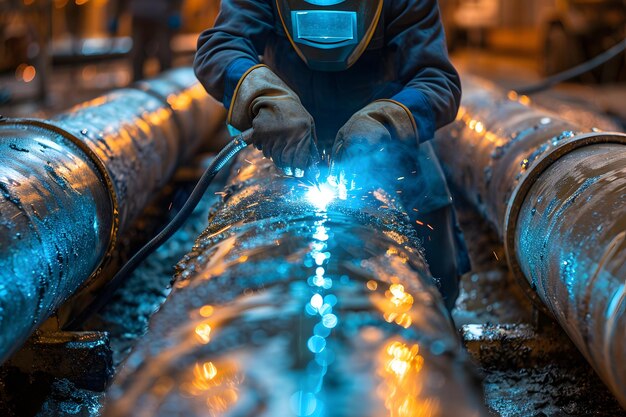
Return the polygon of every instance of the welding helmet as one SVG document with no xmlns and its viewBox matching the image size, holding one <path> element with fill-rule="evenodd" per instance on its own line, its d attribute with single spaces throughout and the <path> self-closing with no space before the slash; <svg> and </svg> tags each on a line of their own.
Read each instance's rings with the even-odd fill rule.
<svg viewBox="0 0 626 417">
<path fill-rule="evenodd" d="M 276 0 L 277 10 L 286 34 L 299 56 L 311 69 L 321 71 L 339 71 L 347 69 L 355 63 L 367 48 L 376 30 L 383 9 L 383 0 Z"/>
</svg>

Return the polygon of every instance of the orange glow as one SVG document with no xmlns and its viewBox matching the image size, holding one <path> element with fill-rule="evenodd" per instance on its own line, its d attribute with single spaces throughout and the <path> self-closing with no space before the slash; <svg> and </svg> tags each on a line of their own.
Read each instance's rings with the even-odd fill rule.
<svg viewBox="0 0 626 417">
<path fill-rule="evenodd" d="M 409 328 L 413 321 L 411 314 L 412 306 L 413 308 L 414 299 L 412 295 L 406 292 L 404 286 L 400 284 L 392 284 L 386 292 L 384 298 L 376 294 L 372 294 L 372 301 L 383 314 L 384 319 L 389 323 L 394 323 L 404 328 Z"/>
<path fill-rule="evenodd" d="M 367 288 L 371 291 L 375 291 L 378 287 L 378 283 L 376 282 L 377 281 L 371 280 L 367 282 Z"/>
<path fill-rule="evenodd" d="M 243 379 L 239 373 L 238 366 L 232 362 L 221 363 L 206 362 L 195 364 L 188 380 L 181 384 L 181 390 L 186 394 L 195 397 L 201 397 L 209 411 L 209 415 L 221 415 L 232 407 L 239 399 L 239 387 Z"/>
<path fill-rule="evenodd" d="M 457 114 L 456 119 L 458 121 L 463 120 L 464 117 L 467 112 L 467 110 L 464 106 L 460 106 L 459 110 Z"/>
<path fill-rule="evenodd" d="M 514 101 L 518 101 L 519 97 L 519 96 L 516 91 L 510 90 L 512 91 L 509 91 L 507 96 L 509 99 L 510 100 Z"/>
<path fill-rule="evenodd" d="M 199 311 L 200 316 L 206 318 L 210 317 L 213 313 L 214 312 L 214 308 L 210 305 L 206 305 L 202 307 L 201 307 Z"/>
<path fill-rule="evenodd" d="M 36 71 L 35 67 L 31 66 L 29 66 L 25 68 L 25 69 L 22 77 L 24 82 L 28 83 L 34 80 L 36 76 Z"/>
<path fill-rule="evenodd" d="M 189 108 L 192 104 L 192 100 L 190 96 L 186 94 L 172 94 L 167 97 L 167 101 L 170 106 L 176 111 L 185 110 Z"/>
<path fill-rule="evenodd" d="M 207 344 L 210 342 L 211 326 L 207 323 L 206 322 L 198 325 L 195 329 L 196 338 L 199 342 L 203 344 Z"/>
<path fill-rule="evenodd" d="M 25 64 L 20 64 L 17 68 L 15 72 L 15 76 L 17 80 L 20 80 L 26 83 L 28 83 L 34 80 L 36 76 L 37 72 L 34 66 L 29 65 Z"/>
<path fill-rule="evenodd" d="M 386 293 L 387 297 L 390 298 L 392 303 L 397 306 L 407 306 L 410 308 L 413 304 L 413 298 L 410 294 L 406 293 L 403 285 L 399 284 L 391 284 L 390 288 L 388 293 Z M 391 294 L 391 297 L 388 295 Z"/>
<path fill-rule="evenodd" d="M 208 390 L 211 386 L 210 382 L 216 377 L 218 372 L 216 366 L 211 362 L 206 362 L 201 365 L 196 362 L 194 369 L 194 379 L 192 383 L 194 387 L 200 390 L 204 391 Z"/>
<path fill-rule="evenodd" d="M 409 239 L 405 236 L 401 234 L 394 231 L 387 230 L 383 232 L 385 236 L 389 238 L 399 245 L 403 245 L 407 243 Z M 397 249 L 396 252 L 397 254 Z"/>
<path fill-rule="evenodd" d="M 412 296 L 405 292 L 403 284 L 392 284 L 389 290 L 385 292 L 385 296 L 390 302 L 390 303 L 384 313 L 385 320 L 390 323 L 394 322 L 402 327 L 407 328 L 412 324 L 412 320 L 409 314 L 408 314 L 412 307 L 414 300 Z"/>
<path fill-rule="evenodd" d="M 432 417 L 437 415 L 439 411 L 439 404 L 437 399 L 422 396 L 423 386 L 423 380 L 421 373 L 424 363 L 424 359 L 419 353 L 419 344 L 408 345 L 402 341 L 396 340 L 388 342 L 379 353 L 379 359 L 378 374 L 382 380 L 377 390 L 377 394 L 383 401 L 390 417 Z"/>
</svg>

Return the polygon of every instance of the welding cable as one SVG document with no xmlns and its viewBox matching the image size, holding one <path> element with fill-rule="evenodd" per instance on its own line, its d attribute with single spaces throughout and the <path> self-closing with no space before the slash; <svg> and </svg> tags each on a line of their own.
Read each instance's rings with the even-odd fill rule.
<svg viewBox="0 0 626 417">
<path fill-rule="evenodd" d="M 74 330 L 82 326 L 89 317 L 100 310 L 109 300 L 125 279 L 150 255 L 168 240 L 172 235 L 176 233 L 191 215 L 215 177 L 232 159 L 236 155 L 247 146 L 253 130 L 249 129 L 232 139 L 218 154 L 203 174 L 181 209 L 169 223 L 151 240 L 136 253 L 115 275 L 103 288 L 94 302 L 69 322 L 65 329 Z"/>
<path fill-rule="evenodd" d="M 567 81 L 582 75 L 604 64 L 622 53 L 626 50 L 626 39 L 623 40 L 604 52 L 600 54 L 588 61 L 564 71 L 549 77 L 536 84 L 520 88 L 513 90 L 520 95 L 529 95 L 541 92 L 549 89 L 560 83 Z"/>
</svg>

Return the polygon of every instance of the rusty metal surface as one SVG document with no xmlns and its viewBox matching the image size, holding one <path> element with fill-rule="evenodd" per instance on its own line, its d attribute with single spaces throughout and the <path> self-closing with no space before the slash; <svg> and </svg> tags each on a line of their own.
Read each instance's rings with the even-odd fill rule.
<svg viewBox="0 0 626 417">
<path fill-rule="evenodd" d="M 626 222 L 624 163 L 626 159 L 626 134 L 600 132 L 590 127 L 582 127 L 548 112 L 531 107 L 529 98 L 505 94 L 486 82 L 465 76 L 462 108 L 455 122 L 439 132 L 435 147 L 451 179 L 494 225 L 505 243 L 508 261 L 514 271 L 524 278 L 529 296 L 542 305 L 556 318 L 622 404 L 626 406 L 626 348 L 624 328 L 624 264 L 626 257 L 623 244 Z"/>
<path fill-rule="evenodd" d="M 104 416 L 238 415 L 363 416 L 377 415 L 472 416 L 485 415 L 481 391 L 470 364 L 426 266 L 412 227 L 393 197 L 379 189 L 358 198 L 332 201 L 328 207 L 320 207 L 305 198 L 308 188 L 295 179 L 281 178 L 270 161 L 261 159 L 258 152 L 250 151 L 241 156 L 224 194 L 224 202 L 213 208 L 210 225 L 195 243 L 194 250 L 181 261 L 177 280 L 169 299 L 153 317 L 148 332 L 128 360 L 109 393 Z"/>
<path fill-rule="evenodd" d="M 49 121 L 25 120 L 6 120 L 0 123 L 0 146 L 6 147 L 0 167 L 0 205 L 0 224 L 8 230 L 0 237 L 1 286 L 0 297 L 0 361 L 4 360 L 32 331 L 80 287 L 82 298 L 63 314 L 74 314 L 74 308 L 83 308 L 96 293 L 107 277 L 96 277 L 98 270 L 114 247 L 118 234 L 126 228 L 168 181 L 179 164 L 208 139 L 207 134 L 219 124 L 223 111 L 210 112 L 217 105 L 202 89 L 189 67 L 164 74 L 162 82 L 158 79 L 146 82 L 143 89 L 132 88 L 117 90 L 73 108 Z"/>
</svg>

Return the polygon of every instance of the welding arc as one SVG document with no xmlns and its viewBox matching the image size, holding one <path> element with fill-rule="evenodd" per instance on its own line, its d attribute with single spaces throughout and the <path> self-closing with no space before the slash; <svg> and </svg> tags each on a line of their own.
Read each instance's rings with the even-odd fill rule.
<svg viewBox="0 0 626 417">
<path fill-rule="evenodd" d="M 100 310 L 109 300 L 125 279 L 150 255 L 168 240 L 172 235 L 176 233 L 191 215 L 215 177 L 232 159 L 236 155 L 247 146 L 253 130 L 249 129 L 234 138 L 221 150 L 203 174 L 181 209 L 171 221 L 151 240 L 136 253 L 115 275 L 105 286 L 94 302 L 68 323 L 66 330 L 74 330 L 81 327 L 88 318 Z"/>
<path fill-rule="evenodd" d="M 538 83 L 537 84 L 515 89 L 515 92 L 520 95 L 529 95 L 541 92 L 551 88 L 558 84 L 572 79 L 582 75 L 604 64 L 622 53 L 626 50 L 626 39 L 623 40 L 604 52 L 598 55 L 590 60 L 562 72 L 549 77 Z"/>
</svg>

